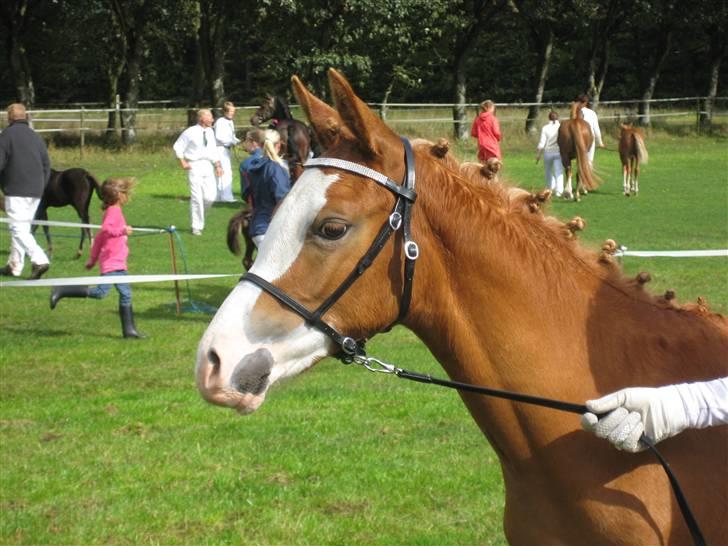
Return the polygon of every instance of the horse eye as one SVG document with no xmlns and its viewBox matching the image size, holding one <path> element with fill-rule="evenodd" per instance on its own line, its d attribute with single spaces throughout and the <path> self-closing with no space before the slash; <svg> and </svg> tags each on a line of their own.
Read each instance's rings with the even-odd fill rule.
<svg viewBox="0 0 728 546">
<path fill-rule="evenodd" d="M 321 225 L 318 231 L 320 235 L 327 239 L 331 240 L 335 240 L 339 239 L 344 236 L 347 231 L 349 226 L 341 222 L 327 221 Z"/>
</svg>

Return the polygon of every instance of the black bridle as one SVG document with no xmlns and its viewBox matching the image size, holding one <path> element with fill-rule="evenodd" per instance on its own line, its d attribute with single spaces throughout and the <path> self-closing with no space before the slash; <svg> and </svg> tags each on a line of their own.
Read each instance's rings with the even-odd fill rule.
<svg viewBox="0 0 728 546">
<path fill-rule="evenodd" d="M 371 265 L 393 233 L 402 228 L 405 259 L 403 288 L 398 316 L 387 329 L 399 322 L 406 316 L 411 301 L 415 262 L 419 254 L 418 244 L 411 237 L 411 209 L 416 199 L 414 158 L 411 145 L 406 138 L 402 138 L 405 154 L 405 173 L 403 183 L 399 185 L 381 173 L 359 164 L 335 158 L 320 158 L 310 159 L 304 164 L 304 168 L 330 167 L 351 172 L 372 179 L 396 195 L 397 199 L 393 210 L 367 251 L 352 271 L 337 288 L 315 311 L 311 311 L 274 285 L 255 274 L 248 272 L 240 278 L 253 283 L 298 314 L 310 325 L 325 333 L 340 349 L 335 357 L 347 364 L 354 362 L 362 365 L 371 371 L 385 373 L 422 383 L 428 383 L 463 391 L 579 414 L 583 414 L 589 411 L 586 406 L 572 403 L 441 379 L 403 369 L 366 355 L 363 339 L 356 340 L 351 337 L 343 335 L 323 320 L 323 316 Z M 654 454 L 662 466 L 669 480 L 684 519 L 696 546 L 705 546 L 706 542 L 684 494 L 668 463 L 649 438 L 643 434 L 640 441 Z"/>
<path fill-rule="evenodd" d="M 394 194 L 397 198 L 393 211 L 384 223 L 367 251 L 351 272 L 329 297 L 316 310 L 311 311 L 280 289 L 254 273 L 247 272 L 241 279 L 251 282 L 259 287 L 302 317 L 307 323 L 323 332 L 340 348 L 336 357 L 347 363 L 351 362 L 354 356 L 365 356 L 364 339 L 355 340 L 351 337 L 343 335 L 326 322 L 322 317 L 370 266 L 393 234 L 401 228 L 403 234 L 405 259 L 404 264 L 403 287 L 398 315 L 389 328 L 406 317 L 410 304 L 415 267 L 415 262 L 419 254 L 419 248 L 411 236 L 411 210 L 416 199 L 414 158 L 411 145 L 407 138 L 402 138 L 405 156 L 405 170 L 404 179 L 401 185 L 382 174 L 362 165 L 341 159 L 321 157 L 308 160 L 303 166 L 306 168 L 330 167 L 355 173 L 373 180 Z"/>
</svg>

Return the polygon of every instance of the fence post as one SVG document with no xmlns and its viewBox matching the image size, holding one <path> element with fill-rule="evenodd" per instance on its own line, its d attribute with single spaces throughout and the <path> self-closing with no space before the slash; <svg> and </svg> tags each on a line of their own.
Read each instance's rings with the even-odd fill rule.
<svg viewBox="0 0 728 546">
<path fill-rule="evenodd" d="M 80 124 L 79 128 L 80 134 L 80 159 L 83 160 L 84 158 L 84 146 L 85 142 L 84 125 L 84 106 L 81 106 L 80 113 Z"/>
<path fill-rule="evenodd" d="M 696 98 L 696 131 L 699 135 L 701 131 L 701 103 L 700 98 Z"/>
</svg>

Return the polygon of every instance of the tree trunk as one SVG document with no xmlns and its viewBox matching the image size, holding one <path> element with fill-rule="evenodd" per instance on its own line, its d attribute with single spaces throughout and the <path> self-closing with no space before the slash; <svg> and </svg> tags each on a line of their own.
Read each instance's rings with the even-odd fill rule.
<svg viewBox="0 0 728 546">
<path fill-rule="evenodd" d="M 141 36 L 135 36 L 130 41 L 130 55 L 127 61 L 127 78 L 126 107 L 122 114 L 123 124 L 124 130 L 122 136 L 122 140 L 124 144 L 132 144 L 136 139 L 136 114 L 140 93 L 141 67 L 144 46 Z"/>
<path fill-rule="evenodd" d="M 383 121 L 387 119 L 388 105 L 388 101 L 391 94 L 393 90 L 394 82 L 394 76 L 392 76 L 387 87 L 383 96 L 382 102 L 380 110 L 380 117 Z"/>
<path fill-rule="evenodd" d="M 553 47 L 554 34 L 552 29 L 549 27 L 545 35 L 540 33 L 536 34 L 536 39 L 538 46 L 538 61 L 536 77 L 536 91 L 533 102 L 536 103 L 529 108 L 528 115 L 525 126 L 526 133 L 533 136 L 538 130 L 537 123 L 544 90 L 547 79 Z"/>
<path fill-rule="evenodd" d="M 661 33 L 656 46 L 652 64 L 648 69 L 643 79 L 641 100 L 638 106 L 638 116 L 639 124 L 646 127 L 651 126 L 650 107 L 653 96 L 660 73 L 669 52 L 672 38 L 672 30 Z"/>
<path fill-rule="evenodd" d="M 601 56 L 595 51 L 592 55 L 589 62 L 590 70 L 588 81 L 588 93 L 592 99 L 592 109 L 597 108 L 600 100 L 600 96 L 604 85 L 608 69 L 609 59 L 609 41 L 605 39 L 601 45 Z"/>
<path fill-rule="evenodd" d="M 6 42 L 7 48 L 7 57 L 16 90 L 17 100 L 25 104 L 30 109 L 35 105 L 35 91 L 31 71 L 22 37 L 23 33 L 23 27 L 27 24 L 28 12 L 28 0 L 21 0 L 13 3 L 8 2 L 2 9 L 2 26 L 6 28 L 8 33 Z"/>
<path fill-rule="evenodd" d="M 723 32 L 718 31 L 711 35 L 709 50 L 710 66 L 710 72 L 707 93 L 702 110 L 699 117 L 700 125 L 700 129 L 710 129 L 712 124 L 715 101 L 717 94 L 721 64 L 728 48 L 728 40 Z"/>
<path fill-rule="evenodd" d="M 468 125 L 466 118 L 466 91 L 467 87 L 465 70 L 464 65 L 464 54 L 460 58 L 455 60 L 454 77 L 455 81 L 453 114 L 454 126 L 454 135 L 457 140 L 467 140 L 469 136 Z"/>
</svg>

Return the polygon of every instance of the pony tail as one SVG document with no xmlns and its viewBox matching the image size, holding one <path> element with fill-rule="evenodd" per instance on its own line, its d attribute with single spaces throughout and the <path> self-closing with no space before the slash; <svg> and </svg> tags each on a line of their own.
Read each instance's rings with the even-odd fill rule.
<svg viewBox="0 0 728 546">
<path fill-rule="evenodd" d="M 275 146 L 280 140 L 280 135 L 277 130 L 270 129 L 265 130 L 265 137 L 263 145 L 265 156 L 284 167 L 285 165 L 283 161 L 275 150 Z"/>
</svg>

